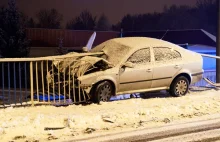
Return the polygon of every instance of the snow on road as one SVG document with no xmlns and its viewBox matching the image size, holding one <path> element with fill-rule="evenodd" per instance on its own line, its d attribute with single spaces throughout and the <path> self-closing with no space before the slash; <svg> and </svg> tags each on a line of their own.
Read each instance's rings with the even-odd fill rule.
<svg viewBox="0 0 220 142">
<path fill-rule="evenodd" d="M 74 105 L 66 107 L 42 106 L 19 108 L 12 108 L 0 109 L 0 142 L 16 140 L 17 141 L 57 141 L 72 140 L 76 138 L 81 138 L 103 134 L 114 133 L 151 127 L 162 126 L 169 124 L 186 122 L 193 119 L 197 120 L 204 119 L 209 119 L 214 114 L 220 114 L 220 91 L 210 90 L 209 91 L 199 92 L 194 92 L 186 95 L 186 96 L 177 98 L 167 97 L 161 97 L 162 94 L 157 95 L 150 93 L 145 99 L 141 98 L 137 98 L 111 102 L 98 104 L 93 104 L 85 106 L 79 105 Z M 62 128 L 58 130 L 45 130 L 45 127 Z"/>
</svg>

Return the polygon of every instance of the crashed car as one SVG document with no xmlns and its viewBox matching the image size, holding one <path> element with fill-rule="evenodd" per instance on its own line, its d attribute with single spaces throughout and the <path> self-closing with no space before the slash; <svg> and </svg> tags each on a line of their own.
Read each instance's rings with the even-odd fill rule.
<svg viewBox="0 0 220 142">
<path fill-rule="evenodd" d="M 188 92 L 189 85 L 197 82 L 202 79 L 203 71 L 203 61 L 201 55 L 183 48 L 177 45 L 159 39 L 140 37 L 128 37 L 126 38 L 117 38 L 109 40 L 95 47 L 89 51 L 84 53 L 77 53 L 73 52 L 63 56 L 62 60 L 54 61 L 55 71 L 50 71 L 48 77 L 49 83 L 56 87 L 65 88 L 67 94 L 73 97 L 75 101 L 90 100 L 97 103 L 101 101 L 105 102 L 110 100 L 111 96 L 122 94 L 127 94 L 143 92 L 165 90 L 169 91 L 171 95 L 176 97 L 183 96 Z M 57 72 L 60 77 L 59 81 L 53 77 L 52 72 Z M 64 79 L 64 82 L 60 81 Z"/>
</svg>

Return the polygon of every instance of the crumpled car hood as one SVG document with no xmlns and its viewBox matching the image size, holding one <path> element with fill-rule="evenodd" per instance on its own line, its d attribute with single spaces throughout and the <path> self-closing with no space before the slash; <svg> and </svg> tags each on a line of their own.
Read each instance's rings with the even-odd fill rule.
<svg viewBox="0 0 220 142">
<path fill-rule="evenodd" d="M 100 57 L 96 57 L 99 55 L 99 56 L 104 54 L 103 52 L 91 53 L 78 53 L 72 52 L 72 53 L 64 55 L 63 55 L 61 59 L 56 59 L 53 63 L 53 64 L 60 73 L 70 74 L 74 76 L 79 77 L 87 73 L 103 70 L 114 67 L 113 66 L 113 65 L 106 60 Z"/>
</svg>

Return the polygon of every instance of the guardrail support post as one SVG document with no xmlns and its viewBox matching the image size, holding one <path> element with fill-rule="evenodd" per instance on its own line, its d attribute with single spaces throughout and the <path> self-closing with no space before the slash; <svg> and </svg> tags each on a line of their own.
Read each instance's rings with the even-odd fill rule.
<svg viewBox="0 0 220 142">
<path fill-rule="evenodd" d="M 33 63 L 31 60 L 30 65 L 30 81 L 31 95 L 31 105 L 34 106 L 34 99 L 33 86 Z"/>
<path fill-rule="evenodd" d="M 220 0 L 217 0 L 217 36 L 216 40 L 217 38 L 216 46 L 217 44 L 216 49 L 216 56 L 220 56 L 220 24 L 219 26 L 220 22 Z M 216 59 L 216 83 L 220 83 L 220 60 Z"/>
</svg>

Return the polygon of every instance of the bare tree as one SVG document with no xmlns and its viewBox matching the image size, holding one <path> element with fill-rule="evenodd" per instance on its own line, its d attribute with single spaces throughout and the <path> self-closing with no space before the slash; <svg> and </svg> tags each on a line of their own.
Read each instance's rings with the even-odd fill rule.
<svg viewBox="0 0 220 142">
<path fill-rule="evenodd" d="M 216 3 L 215 5 L 216 0 L 198 0 L 197 5 L 193 7 L 183 5 L 181 6 L 172 5 L 168 7 L 164 6 L 164 11 L 161 13 L 148 13 L 144 14 L 132 15 L 128 14 L 124 16 L 118 24 L 113 26 L 114 31 L 115 30 L 120 30 L 121 28 L 125 31 L 134 31 L 153 30 L 157 30 L 178 29 L 195 29 L 202 28 L 212 33 L 215 31 L 216 23 Z"/>
<path fill-rule="evenodd" d="M 81 14 L 69 22 L 67 23 L 66 27 L 67 29 L 82 30 L 94 30 L 94 29 L 96 25 L 96 17 L 92 15 L 89 11 L 85 10 L 82 12 L 81 13 Z"/>
<path fill-rule="evenodd" d="M 61 28 L 61 23 L 63 18 L 62 14 L 61 14 L 55 9 L 48 10 L 44 9 L 42 10 L 36 15 L 38 23 L 37 22 L 37 27 L 42 28 L 58 29 Z"/>
<path fill-rule="evenodd" d="M 27 22 L 26 23 L 26 27 L 29 28 L 35 28 L 36 26 L 36 24 L 33 18 L 29 18 Z"/>
<path fill-rule="evenodd" d="M 100 31 L 106 31 L 110 30 L 110 24 L 107 17 L 103 14 L 99 17 L 99 19 L 98 20 L 96 29 Z"/>
<path fill-rule="evenodd" d="M 160 23 L 159 23 L 163 30 L 164 29 L 190 29 L 199 28 L 199 24 L 198 19 L 195 14 L 196 14 L 196 9 L 188 6 L 180 6 L 172 5 L 172 6 L 164 8 L 164 11 L 161 18 Z"/>
</svg>

